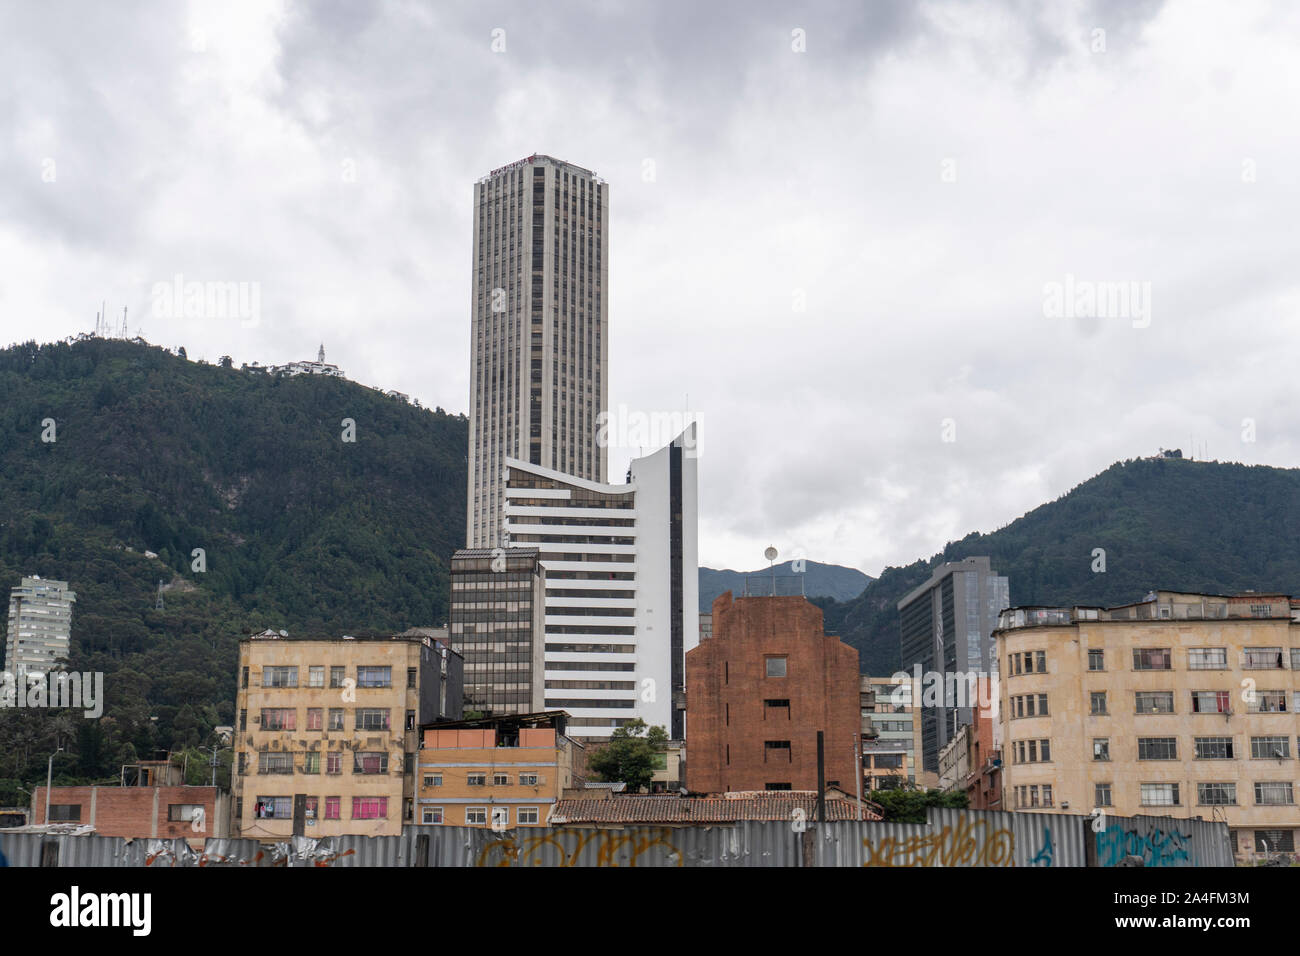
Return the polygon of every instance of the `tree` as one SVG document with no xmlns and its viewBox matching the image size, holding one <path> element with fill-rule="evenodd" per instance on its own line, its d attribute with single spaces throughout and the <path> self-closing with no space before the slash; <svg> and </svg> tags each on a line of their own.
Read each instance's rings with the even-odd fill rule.
<svg viewBox="0 0 1300 956">
<path fill-rule="evenodd" d="M 591 755 L 588 761 L 588 768 L 604 782 L 624 782 L 629 792 L 636 792 L 649 787 L 655 771 L 655 755 L 664 751 L 668 740 L 668 734 L 663 726 L 648 727 L 644 720 L 637 718 L 614 731 L 608 744 Z"/>
<path fill-rule="evenodd" d="M 968 796 L 962 791 L 943 791 L 936 789 L 925 790 L 899 787 L 895 789 L 872 791 L 868 798 L 882 807 L 884 822 L 911 823 L 925 823 L 927 807 L 964 809 L 968 807 Z"/>
<path fill-rule="evenodd" d="M 220 368 L 229 369 L 233 368 L 233 360 L 231 356 L 227 355 L 222 355 L 219 359 Z"/>
</svg>

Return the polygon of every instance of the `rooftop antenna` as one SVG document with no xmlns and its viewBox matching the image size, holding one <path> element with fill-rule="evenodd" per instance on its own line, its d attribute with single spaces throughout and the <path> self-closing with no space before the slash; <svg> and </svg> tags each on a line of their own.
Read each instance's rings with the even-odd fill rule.
<svg viewBox="0 0 1300 956">
<path fill-rule="evenodd" d="M 772 545 L 765 549 L 764 555 L 769 562 L 772 578 L 772 596 L 776 597 L 775 569 L 774 562 L 778 555 L 777 549 Z"/>
</svg>

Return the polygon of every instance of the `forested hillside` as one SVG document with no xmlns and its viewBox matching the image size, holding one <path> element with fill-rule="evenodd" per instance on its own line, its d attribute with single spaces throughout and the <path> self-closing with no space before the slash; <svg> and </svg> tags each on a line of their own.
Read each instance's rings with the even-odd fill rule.
<svg viewBox="0 0 1300 956">
<path fill-rule="evenodd" d="M 1053 502 L 1043 505 L 992 534 L 971 534 L 926 561 L 885 569 L 856 600 L 845 602 L 816 600 L 824 609 L 826 625 L 859 650 L 861 670 L 874 674 L 890 674 L 899 665 L 898 599 L 926 580 L 937 563 L 978 555 L 991 555 L 994 569 L 1009 578 L 1011 604 L 1117 604 L 1140 600 L 1148 590 L 1162 588 L 1227 593 L 1251 590 L 1300 594 L 1300 470 L 1164 458 L 1119 462 Z M 1105 549 L 1105 572 L 1093 572 L 1093 550 Z"/>
<path fill-rule="evenodd" d="M 68 780 L 116 776 L 119 764 L 141 752 L 198 744 L 214 725 L 232 723 L 238 638 L 250 629 L 270 626 L 300 633 L 380 632 L 446 622 L 448 558 L 464 536 L 467 419 L 416 407 L 356 383 L 319 376 L 280 377 L 197 363 L 140 342 L 90 339 L 73 344 L 23 345 L 0 351 L 0 578 L 5 593 L 25 574 L 67 580 L 76 594 L 71 667 L 106 672 L 107 716 L 96 721 L 0 710 L 0 804 L 19 802 L 14 780 L 44 777 L 46 757 L 61 742 L 71 750 L 55 764 Z M 355 442 L 343 442 L 344 418 L 355 421 Z M 166 582 L 163 611 L 155 610 L 159 580 Z M 194 549 L 203 549 L 206 570 L 195 570 Z"/>
</svg>

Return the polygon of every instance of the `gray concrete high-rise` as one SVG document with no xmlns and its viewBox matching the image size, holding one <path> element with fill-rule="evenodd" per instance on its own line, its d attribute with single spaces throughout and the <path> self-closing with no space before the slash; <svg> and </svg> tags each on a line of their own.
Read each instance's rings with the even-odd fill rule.
<svg viewBox="0 0 1300 956">
<path fill-rule="evenodd" d="M 901 661 L 903 670 L 913 677 L 917 666 L 923 676 L 930 673 L 945 675 L 942 702 L 936 706 L 927 704 L 920 687 L 913 686 L 913 712 L 920 715 L 920 769 L 937 773 L 939 752 L 961 725 L 972 723 L 971 708 L 957 705 L 955 686 L 971 686 L 966 680 L 954 685 L 947 680 L 948 675 L 991 674 L 997 665 L 991 634 L 997 626 L 999 613 L 1009 606 L 1009 579 L 992 571 L 990 558 L 981 556 L 945 563 L 935 570 L 929 580 L 899 600 Z"/>
<path fill-rule="evenodd" d="M 9 604 L 5 670 L 14 675 L 50 671 L 60 658 L 66 658 L 69 653 L 72 605 L 76 600 L 76 594 L 68 589 L 68 582 L 32 577 L 22 577 L 19 587 L 12 587 Z"/>
<path fill-rule="evenodd" d="M 503 526 L 506 460 L 513 459 L 600 484 L 606 482 L 607 452 L 597 443 L 598 417 L 608 408 L 608 185 L 589 170 L 543 155 L 534 155 L 493 171 L 475 185 L 471 351 L 472 355 L 468 468 L 467 540 L 468 548 L 489 548 L 508 545 Z"/>
</svg>

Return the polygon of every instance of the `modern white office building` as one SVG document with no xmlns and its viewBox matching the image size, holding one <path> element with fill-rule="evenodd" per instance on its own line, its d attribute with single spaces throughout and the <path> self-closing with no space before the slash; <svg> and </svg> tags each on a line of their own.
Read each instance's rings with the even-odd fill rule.
<svg viewBox="0 0 1300 956">
<path fill-rule="evenodd" d="M 598 416 L 608 407 L 608 185 L 589 170 L 543 155 L 533 155 L 491 172 L 475 185 L 467 519 L 467 548 L 489 548 L 501 545 L 506 464 L 508 459 L 597 483 L 607 480 L 607 451 L 596 442 Z"/>
<path fill-rule="evenodd" d="M 5 670 L 16 676 L 26 672 L 44 672 L 50 670 L 59 658 L 65 658 L 69 654 L 72 607 L 77 595 L 68 589 L 68 582 L 32 577 L 22 577 L 20 585 L 11 589 L 6 647 Z"/>
<path fill-rule="evenodd" d="M 697 465 L 693 424 L 671 445 L 631 462 L 625 484 L 607 484 L 573 476 L 519 459 L 507 458 L 504 514 L 509 546 L 537 549 L 545 574 L 544 660 L 545 708 L 570 712 L 569 735 L 587 741 L 604 739 L 634 717 L 665 728 L 673 740 L 684 738 L 685 652 L 698 645 Z"/>
</svg>

